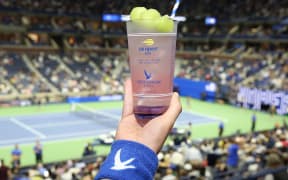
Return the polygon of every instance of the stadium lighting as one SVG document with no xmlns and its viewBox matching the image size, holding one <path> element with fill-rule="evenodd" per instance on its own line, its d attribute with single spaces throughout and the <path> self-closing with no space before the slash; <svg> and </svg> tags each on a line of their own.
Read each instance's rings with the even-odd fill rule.
<svg viewBox="0 0 288 180">
<path fill-rule="evenodd" d="M 214 25 L 218 22 L 217 21 L 215 17 L 206 17 L 205 20 L 205 24 L 208 25 Z"/>
<path fill-rule="evenodd" d="M 102 19 L 103 21 L 110 22 L 120 22 L 121 20 L 121 15 L 117 14 L 103 14 Z"/>
</svg>

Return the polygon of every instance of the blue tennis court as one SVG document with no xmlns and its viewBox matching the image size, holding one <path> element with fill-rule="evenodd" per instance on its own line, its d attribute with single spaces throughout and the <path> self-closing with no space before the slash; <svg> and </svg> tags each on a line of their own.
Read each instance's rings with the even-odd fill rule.
<svg viewBox="0 0 288 180">
<path fill-rule="evenodd" d="M 93 113 L 85 112 L 72 112 L 54 113 L 33 115 L 0 117 L 0 146 L 5 146 L 17 143 L 29 143 L 33 142 L 37 139 L 41 139 L 41 141 L 48 141 L 68 139 L 83 137 L 91 137 L 115 131 L 116 128 L 121 115 L 121 109 L 112 109 L 107 110 L 95 111 Z M 222 121 L 216 117 L 210 117 L 183 111 L 175 124 L 176 127 L 187 125 L 190 121 L 194 126 L 197 125 L 211 123 L 216 123 Z"/>
</svg>

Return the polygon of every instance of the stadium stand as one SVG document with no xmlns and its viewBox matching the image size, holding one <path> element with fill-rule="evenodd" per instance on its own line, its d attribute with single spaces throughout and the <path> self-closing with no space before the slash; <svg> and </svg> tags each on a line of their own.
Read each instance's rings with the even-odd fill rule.
<svg viewBox="0 0 288 180">
<path fill-rule="evenodd" d="M 280 180 L 287 178 L 288 158 L 287 149 L 288 145 L 287 136 L 288 134 L 287 127 L 276 125 L 274 130 L 257 132 L 249 134 L 239 134 L 231 136 L 212 139 L 208 139 L 190 142 L 188 133 L 179 129 L 170 134 L 170 138 L 174 140 L 169 144 L 163 147 L 162 151 L 158 155 L 159 163 L 159 167 L 154 179 L 164 179 L 170 177 L 176 179 L 254 179 L 268 178 L 268 175 Z M 83 157 L 84 158 L 46 164 L 39 164 L 36 166 L 31 166 L 13 170 L 13 178 L 16 179 L 24 176 L 33 177 L 37 177 L 41 179 L 92 179 L 99 169 L 100 165 L 106 157 L 103 156 L 91 155 Z M 234 167 L 230 166 L 228 162 L 231 155 L 232 151 L 230 150 L 231 146 L 236 146 L 237 156 L 237 162 Z"/>
<path fill-rule="evenodd" d="M 87 1 L 74 0 L 72 4 L 68 0 L 57 1 L 23 0 L 19 1 L 1 0 L 0 6 L 0 106 L 27 105 L 40 102 L 45 103 L 65 102 L 66 98 L 72 96 L 87 96 L 123 93 L 123 79 L 130 75 L 127 63 L 125 27 L 124 23 L 112 23 L 102 22 L 101 16 L 104 12 L 127 14 L 131 7 L 142 5 L 149 6 L 159 9 L 162 14 L 169 13 L 174 2 L 164 3 L 162 1 L 142 0 L 136 2 L 121 0 L 115 1 L 111 0 L 101 1 L 85 0 Z M 277 91 L 288 91 L 288 56 L 287 45 L 288 41 L 287 30 L 288 5 L 286 0 L 269 0 L 259 1 L 253 0 L 219 1 L 183 0 L 179 8 L 179 15 L 187 16 L 187 22 L 179 24 L 179 33 L 177 47 L 176 77 L 214 82 L 218 85 L 217 100 L 234 105 L 237 105 L 237 91 L 240 86 L 254 87 L 259 89 Z M 287 127 L 275 127 L 274 130 L 214 139 L 207 139 L 191 143 L 184 134 L 170 135 L 174 140 L 174 144 L 165 146 L 162 151 L 158 154 L 159 166 L 155 179 L 264 179 L 272 176 L 276 179 L 287 178 L 288 158 L 287 150 L 288 144 L 288 134 Z M 39 164 L 35 167 L 24 167 L 13 171 L 13 179 L 19 179 L 26 176 L 47 179 L 93 179 L 105 157 L 93 157 L 48 164 Z M 239 160 L 236 167 L 228 165 L 227 160 L 232 155 L 228 153 L 231 144 L 236 147 Z M 207 25 L 203 23 L 206 16 L 211 16 L 220 21 L 215 25 Z"/>
<path fill-rule="evenodd" d="M 252 86 L 262 89 L 279 90 L 285 86 L 284 78 L 287 77 L 287 68 L 285 40 L 285 14 L 285 9 L 282 10 L 273 17 L 268 14 L 273 14 L 269 8 L 260 6 L 256 1 L 248 2 L 231 4 L 232 9 L 245 6 L 252 5 L 257 9 L 262 8 L 259 14 L 251 14 L 245 12 L 247 10 L 240 11 L 235 14 L 242 14 L 243 19 L 235 19 L 234 14 L 228 19 L 223 20 L 214 26 L 206 26 L 202 21 L 204 16 L 213 14 L 217 14 L 217 18 L 221 18 L 223 14 L 227 13 L 230 15 L 233 11 L 217 13 L 210 9 L 205 9 L 203 4 L 198 5 L 199 9 L 192 12 L 200 12 L 199 20 L 192 23 L 186 23 L 180 24 L 178 48 L 180 51 L 180 59 L 188 59 L 195 63 L 200 62 L 204 62 L 208 65 L 211 58 L 216 67 L 219 60 L 219 66 L 223 65 L 224 69 L 215 70 L 204 67 L 200 64 L 195 73 L 194 68 L 189 67 L 185 74 L 190 74 L 188 78 L 193 78 L 207 80 L 212 77 L 212 81 L 216 82 L 220 85 L 218 98 L 223 99 L 231 88 L 235 86 L 235 82 L 239 86 L 243 84 L 247 86 Z M 96 7 L 97 3 L 89 2 L 87 7 L 70 7 L 66 9 L 59 3 L 55 2 L 43 9 L 42 15 L 37 15 L 37 7 L 43 7 L 47 4 L 40 2 L 19 2 L 14 9 L 10 7 L 16 6 L 4 0 L 1 7 L 6 11 L 1 16 L 1 25 L 10 25 L 12 29 L 16 28 L 18 32 L 14 33 L 5 31 L 1 32 L 1 43 L 3 47 L 8 53 L 15 48 L 23 50 L 30 53 L 29 47 L 34 47 L 33 51 L 44 52 L 49 56 L 50 51 L 60 51 L 67 49 L 59 55 L 59 60 L 63 58 L 67 60 L 66 56 L 71 56 L 69 51 L 83 51 L 84 49 L 93 52 L 93 48 L 99 48 L 99 52 L 111 52 L 115 52 L 121 56 L 122 53 L 125 57 L 125 50 L 122 48 L 127 48 L 125 37 L 125 26 L 120 23 L 103 23 L 100 26 L 100 16 L 101 12 L 92 15 L 90 7 Z M 115 8 L 113 2 L 110 6 L 99 3 L 99 7 L 104 6 L 104 12 L 108 11 L 115 12 L 119 11 L 126 12 L 121 9 L 121 5 L 116 3 Z M 75 81 L 75 74 L 70 71 L 71 67 L 67 67 L 65 71 L 57 72 L 58 75 L 64 76 L 72 81 Z M 183 2 L 179 10 L 179 15 L 183 14 L 189 17 L 197 17 L 194 15 L 188 16 L 186 1 Z M 71 86 L 67 91 L 60 88 L 60 92 L 66 91 L 71 92 L 88 87 L 79 87 L 73 90 Z M 229 98 L 224 100 L 231 103 L 236 102 L 235 93 Z M 60 15 L 52 15 L 51 10 L 57 10 Z M 148 4 L 158 7 L 159 3 L 148 2 Z M 51 79 L 44 75 L 46 82 L 51 83 Z M 262 19 L 257 19 L 257 16 L 263 16 L 263 12 L 267 14 Z M 39 92 L 50 92 L 48 88 Z M 176 76 L 182 77 L 184 72 L 182 72 Z M 81 8 L 87 8 L 87 11 L 80 11 Z M 58 88 L 65 85 L 56 85 L 52 84 Z M 23 15 L 23 10 L 30 13 Z M 192 57 L 186 58 L 187 54 L 191 54 Z M 43 69 L 38 69 L 41 73 L 43 76 Z M 125 3 L 129 7 L 130 1 Z M 84 19 L 81 15 L 89 17 Z M 221 77 L 213 76 L 214 73 Z M 280 44 L 274 43 L 280 40 Z M 70 73 L 66 74 L 67 68 Z M 20 16 L 14 15 L 18 12 Z M 70 11 L 76 14 L 69 14 Z M 222 9 L 220 4 L 218 9 Z M 197 57 L 200 53 L 202 57 Z M 35 79 L 36 75 L 31 75 Z M 12 100 L 16 96 L 11 96 Z M 186 63 L 184 60 L 180 63 Z M 55 79 L 56 71 L 53 78 Z M 270 10 L 262 10 L 266 8 Z M 93 35 L 101 35 L 96 37 Z M 242 23 L 247 20 L 247 23 Z M 23 8 L 29 6 L 29 8 Z"/>
</svg>

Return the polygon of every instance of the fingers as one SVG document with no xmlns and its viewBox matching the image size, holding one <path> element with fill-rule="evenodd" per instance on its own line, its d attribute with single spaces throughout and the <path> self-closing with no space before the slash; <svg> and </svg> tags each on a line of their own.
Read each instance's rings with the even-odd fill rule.
<svg viewBox="0 0 288 180">
<path fill-rule="evenodd" d="M 149 121 L 146 127 L 149 129 L 148 135 L 147 135 L 148 143 L 147 143 L 152 150 L 157 153 L 161 148 L 163 145 L 177 118 L 181 112 L 182 108 L 180 100 L 178 93 L 173 93 L 168 110 L 162 115 L 156 118 Z M 153 141 L 149 141 L 149 139 L 152 140 Z"/>
<path fill-rule="evenodd" d="M 180 113 L 182 112 L 182 106 L 180 100 L 179 94 L 175 92 L 174 92 L 171 98 L 170 105 L 168 109 L 163 115 L 165 123 L 171 127 L 172 127 Z"/>
<path fill-rule="evenodd" d="M 124 86 L 124 102 L 122 112 L 122 117 L 128 116 L 129 115 L 133 113 L 133 100 L 132 89 L 132 85 L 131 78 L 127 78 L 129 79 L 126 79 Z"/>
</svg>

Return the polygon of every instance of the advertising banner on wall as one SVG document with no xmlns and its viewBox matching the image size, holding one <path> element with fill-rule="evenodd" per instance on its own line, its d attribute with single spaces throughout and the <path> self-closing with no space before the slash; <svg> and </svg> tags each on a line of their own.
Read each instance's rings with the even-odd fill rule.
<svg viewBox="0 0 288 180">
<path fill-rule="evenodd" d="M 274 91 L 264 90 L 253 88 L 241 87 L 238 92 L 237 97 L 238 103 L 240 103 L 243 107 L 248 108 L 259 110 L 261 110 L 262 105 L 274 106 L 276 110 L 277 114 L 287 114 L 288 106 L 288 94 L 287 92 L 279 91 Z"/>
</svg>

